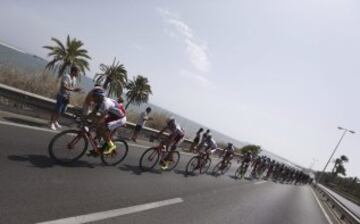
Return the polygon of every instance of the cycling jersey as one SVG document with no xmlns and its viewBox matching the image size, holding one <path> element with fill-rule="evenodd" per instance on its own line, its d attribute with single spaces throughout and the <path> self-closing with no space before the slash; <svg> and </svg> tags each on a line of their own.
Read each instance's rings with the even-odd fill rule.
<svg viewBox="0 0 360 224">
<path fill-rule="evenodd" d="M 171 133 L 170 134 L 184 135 L 184 129 L 175 121 L 173 122 L 168 123 L 168 129 L 169 129 Z"/>
<path fill-rule="evenodd" d="M 212 138 L 207 138 L 205 141 L 206 144 L 208 149 L 216 149 L 217 147 L 216 141 Z"/>
<path fill-rule="evenodd" d="M 112 99 L 105 97 L 103 101 L 99 107 L 98 112 L 99 112 L 103 114 L 107 114 L 108 116 L 105 121 L 108 130 L 113 131 L 121 127 L 126 124 L 127 119 L 126 118 L 126 112 L 122 104 Z"/>
<path fill-rule="evenodd" d="M 113 119 L 120 119 L 126 116 L 126 112 L 122 104 L 112 99 L 105 97 L 99 108 L 98 112 L 103 113 L 108 113 L 110 117 L 113 117 Z"/>
<path fill-rule="evenodd" d="M 232 145 L 230 148 L 228 147 L 224 149 L 225 153 L 224 157 L 228 157 L 234 154 L 235 153 L 235 149 Z"/>
</svg>

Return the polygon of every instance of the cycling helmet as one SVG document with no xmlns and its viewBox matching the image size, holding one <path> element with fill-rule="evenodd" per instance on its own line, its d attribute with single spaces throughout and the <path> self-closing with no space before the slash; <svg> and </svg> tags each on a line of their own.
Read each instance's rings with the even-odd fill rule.
<svg viewBox="0 0 360 224">
<path fill-rule="evenodd" d="M 101 88 L 98 88 L 94 89 L 92 94 L 95 96 L 101 97 L 105 97 L 105 91 Z"/>
<path fill-rule="evenodd" d="M 233 143 L 228 143 L 228 147 L 230 148 L 233 147 Z"/>
</svg>

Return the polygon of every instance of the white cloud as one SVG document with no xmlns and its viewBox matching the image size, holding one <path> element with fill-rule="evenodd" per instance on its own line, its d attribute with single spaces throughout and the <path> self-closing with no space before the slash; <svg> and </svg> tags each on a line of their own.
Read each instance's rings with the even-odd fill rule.
<svg viewBox="0 0 360 224">
<path fill-rule="evenodd" d="M 199 74 L 194 73 L 185 69 L 181 69 L 183 70 L 180 70 L 179 75 L 188 79 L 199 82 L 199 83 L 205 87 L 214 87 L 213 83 L 208 79 L 204 76 Z"/>
<path fill-rule="evenodd" d="M 180 37 L 186 46 L 186 51 L 188 58 L 190 62 L 198 72 L 205 73 L 209 71 L 211 66 L 209 59 L 208 53 L 208 49 L 205 41 L 199 39 L 195 35 L 193 31 L 190 26 L 180 19 L 179 16 L 167 10 L 159 8 L 158 11 L 163 17 L 166 23 L 168 23 L 171 27 L 177 31 L 177 35 L 174 35 L 174 32 L 166 30 L 166 33 L 170 36 L 177 39 Z"/>
</svg>

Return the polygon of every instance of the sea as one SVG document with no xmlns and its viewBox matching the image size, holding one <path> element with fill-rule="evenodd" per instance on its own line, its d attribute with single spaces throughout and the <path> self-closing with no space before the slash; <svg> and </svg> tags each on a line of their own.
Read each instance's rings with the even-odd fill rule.
<svg viewBox="0 0 360 224">
<path fill-rule="evenodd" d="M 10 44 L 5 43 L 0 40 L 0 66 L 13 67 L 20 71 L 25 72 L 29 72 L 29 74 L 34 74 L 34 72 L 43 71 L 45 67 L 48 62 L 47 60 L 38 56 L 22 50 Z M 215 139 L 219 142 L 224 142 L 222 143 L 231 142 L 238 147 L 241 147 L 250 144 L 244 140 L 239 140 L 226 135 L 207 126 L 194 121 L 189 118 L 184 117 L 166 109 L 154 104 L 150 102 L 139 106 L 131 105 L 129 109 L 137 112 L 144 111 L 147 106 L 151 106 L 153 112 L 157 112 L 167 114 L 171 114 L 180 123 L 182 127 L 186 130 L 187 136 L 193 136 L 201 126 L 203 129 L 210 129 Z M 280 156 L 273 153 L 263 148 L 261 154 L 264 155 L 293 167 L 301 168 L 301 167 Z M 85 90 L 89 90 L 93 88 L 94 83 L 92 78 L 87 76 L 81 78 L 80 84 L 81 88 Z"/>
</svg>

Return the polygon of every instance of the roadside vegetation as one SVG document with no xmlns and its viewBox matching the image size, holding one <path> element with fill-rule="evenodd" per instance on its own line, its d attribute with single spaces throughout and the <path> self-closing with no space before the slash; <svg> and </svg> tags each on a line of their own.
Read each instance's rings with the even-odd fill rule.
<svg viewBox="0 0 360 224">
<path fill-rule="evenodd" d="M 335 191 L 352 201 L 360 205 L 360 180 L 356 177 L 346 177 L 346 170 L 345 165 L 349 160 L 347 156 L 343 155 L 333 161 L 334 165 L 331 172 L 324 172 L 326 173 L 318 172 L 316 174 L 316 178 L 323 184 L 331 188 Z"/>
</svg>

